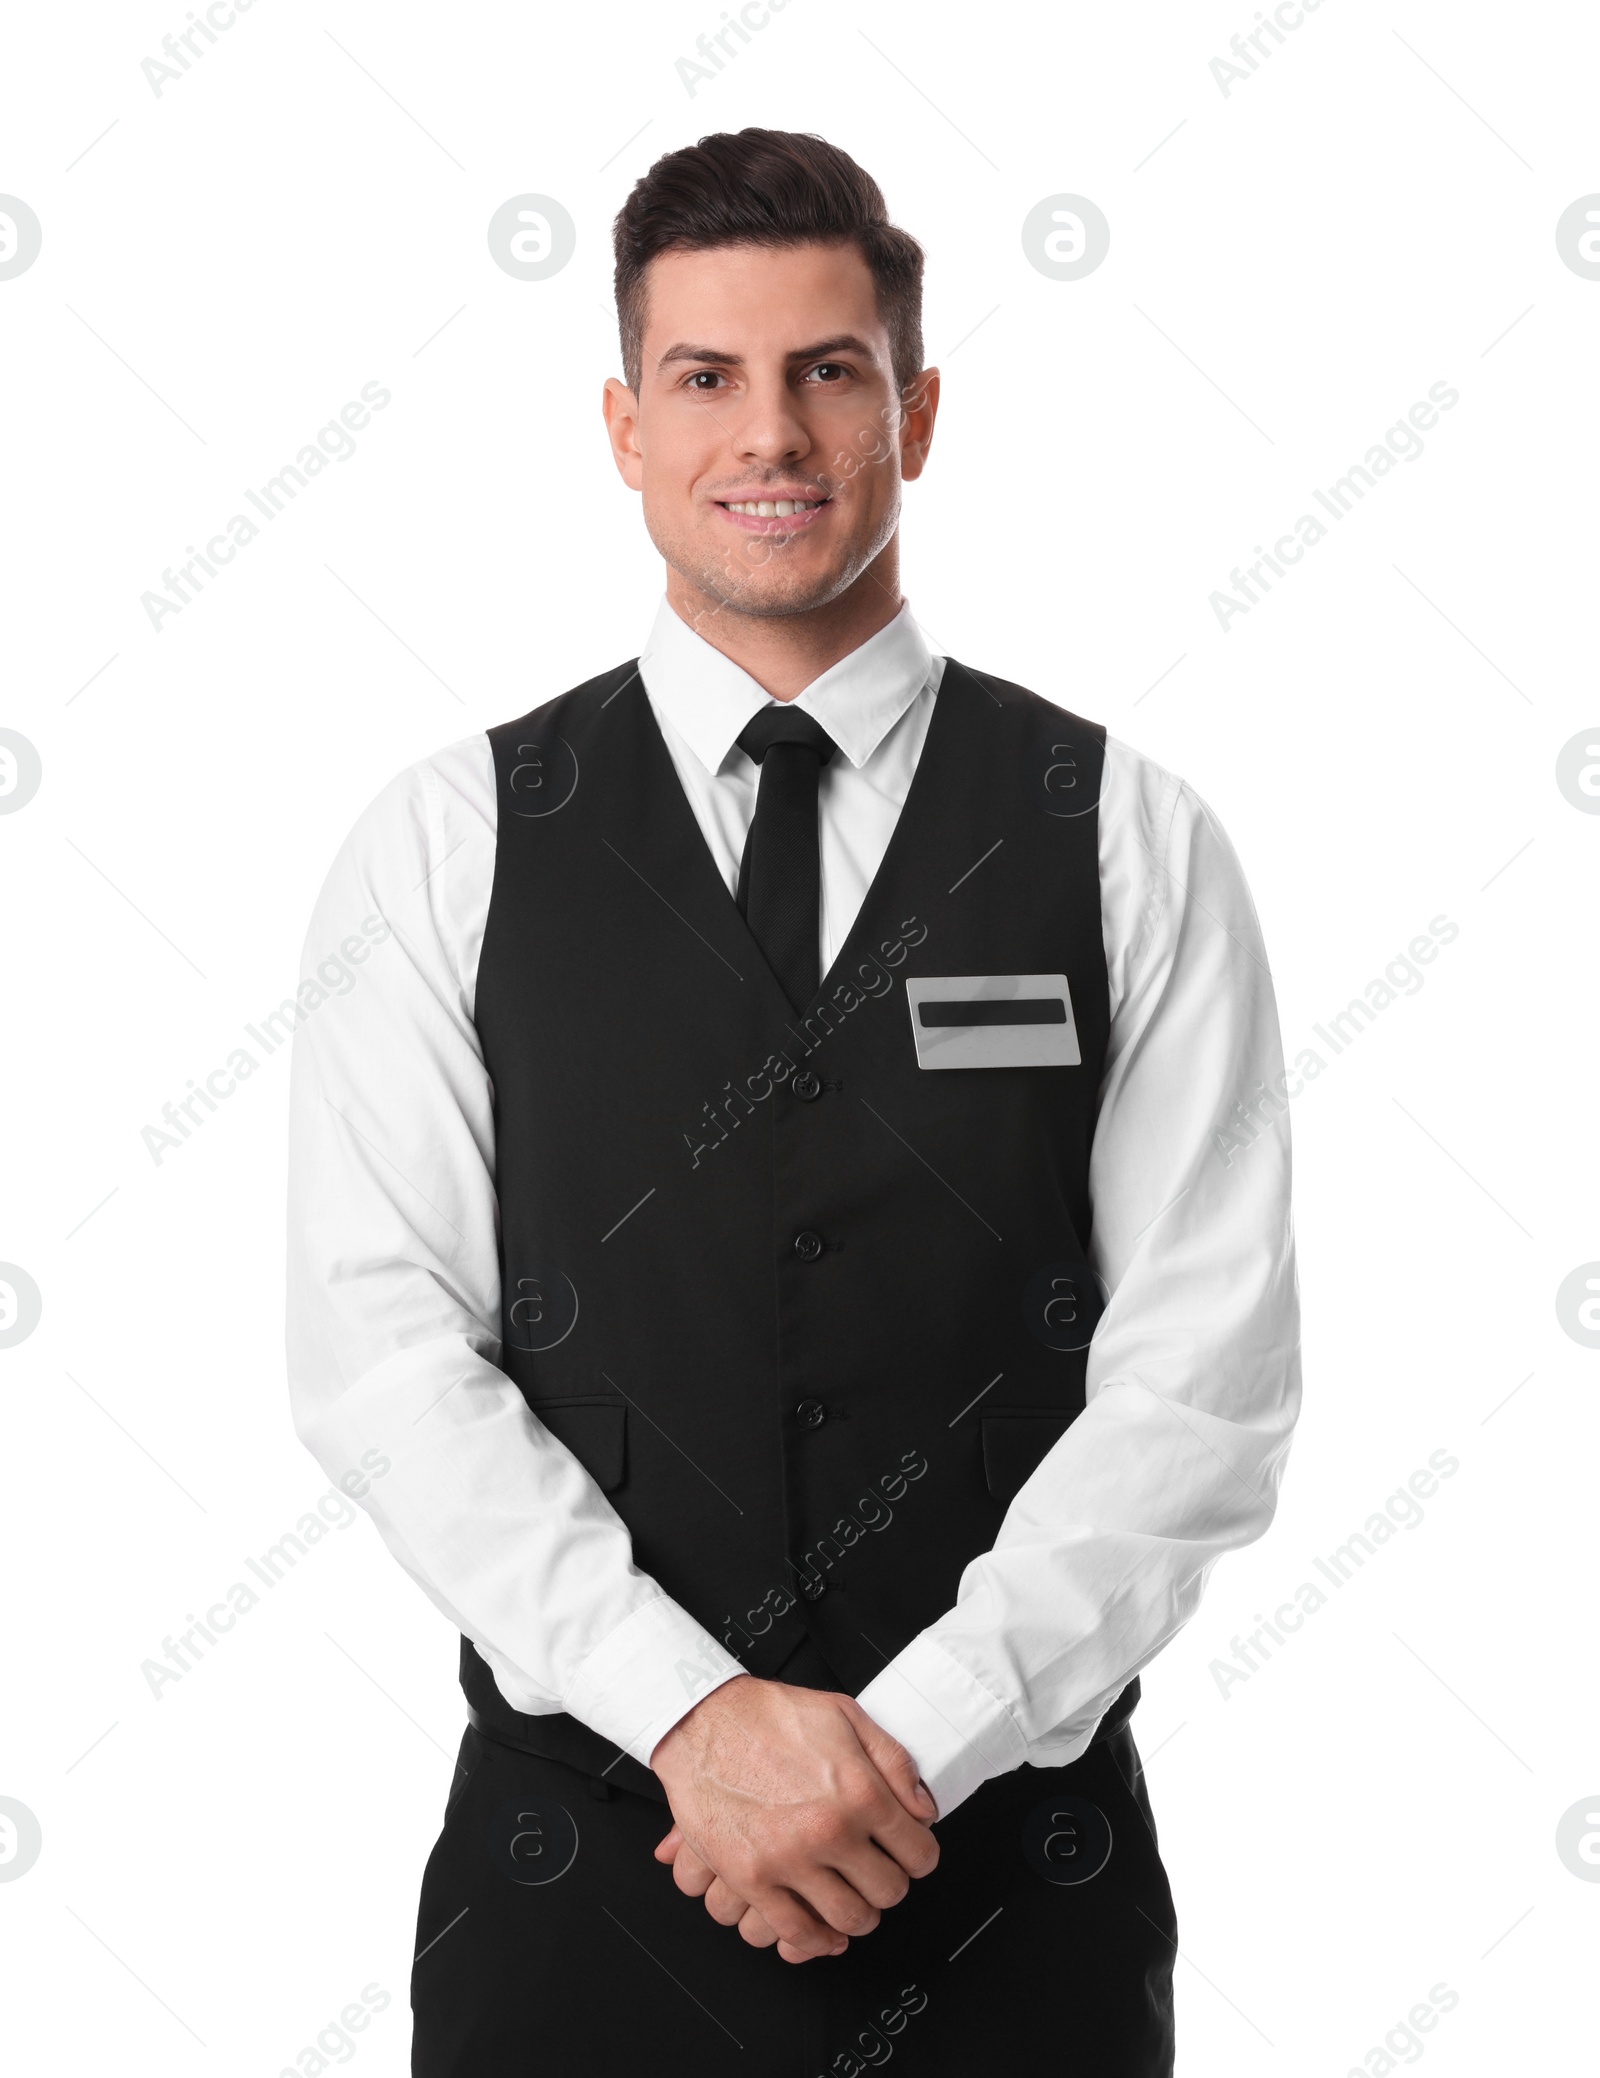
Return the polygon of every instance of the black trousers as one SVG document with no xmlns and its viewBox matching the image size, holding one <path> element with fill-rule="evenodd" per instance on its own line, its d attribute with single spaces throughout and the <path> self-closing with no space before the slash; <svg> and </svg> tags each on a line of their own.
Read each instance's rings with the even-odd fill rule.
<svg viewBox="0 0 1600 2078">
<path fill-rule="evenodd" d="M 1066 1768 L 1018 1770 L 988 1782 L 937 1826 L 940 1865 L 842 1956 L 790 1965 L 711 1920 L 701 1899 L 684 1897 L 651 1852 L 672 1823 L 667 1806 L 467 1729 L 441 1833 L 424 1872 L 412 1982 L 414 2078 L 732 2078 L 856 2078 L 894 2055 L 905 2078 L 1070 2072 L 1076 2078 L 1170 2078 L 1174 2064 L 1173 1995 L 1177 1924 L 1133 1734 L 1126 1725 Z"/>
</svg>

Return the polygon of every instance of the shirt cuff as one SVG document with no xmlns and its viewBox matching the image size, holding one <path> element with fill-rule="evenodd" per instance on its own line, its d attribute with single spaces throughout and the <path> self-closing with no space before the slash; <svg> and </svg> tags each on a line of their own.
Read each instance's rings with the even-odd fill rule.
<svg viewBox="0 0 1600 2078">
<path fill-rule="evenodd" d="M 934 1799 L 943 1819 L 988 1779 L 1011 1771 L 1027 1760 L 1027 1743 L 1008 1709 L 934 1639 L 922 1633 L 858 1694 L 857 1702 L 875 1722 L 908 1749 Z"/>
<path fill-rule="evenodd" d="M 616 1627 L 586 1658 L 563 1698 L 564 1709 L 648 1768 L 656 1745 L 687 1712 L 722 1683 L 746 1671 L 711 1634 L 669 1597 L 657 1596 Z"/>
</svg>

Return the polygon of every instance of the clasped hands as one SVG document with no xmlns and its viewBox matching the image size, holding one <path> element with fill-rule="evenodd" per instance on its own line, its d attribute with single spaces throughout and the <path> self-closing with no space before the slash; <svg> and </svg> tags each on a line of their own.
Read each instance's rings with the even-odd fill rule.
<svg viewBox="0 0 1600 2078">
<path fill-rule="evenodd" d="M 665 1788 L 675 1823 L 654 1851 L 685 1895 L 703 1897 L 710 1915 L 756 1947 L 776 1946 L 783 1960 L 794 1963 L 844 1952 L 850 1938 L 871 1932 L 885 1910 L 905 1899 L 913 1879 L 931 1873 L 940 1855 L 931 1827 L 937 1809 L 908 1752 L 846 1695 L 739 1675 L 718 1687 L 670 1730 L 655 1748 L 650 1764 Z"/>
</svg>

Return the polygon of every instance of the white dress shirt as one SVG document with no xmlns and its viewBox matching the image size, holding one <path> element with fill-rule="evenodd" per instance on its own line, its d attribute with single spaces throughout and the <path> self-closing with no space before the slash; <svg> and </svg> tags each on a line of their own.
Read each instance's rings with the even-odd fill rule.
<svg viewBox="0 0 1600 2078">
<path fill-rule="evenodd" d="M 1192 1615 L 1213 1561 L 1262 1534 L 1270 1519 L 1301 1392 L 1286 1110 L 1260 1099 L 1281 1086 L 1282 1058 L 1273 989 L 1249 892 L 1224 832 L 1187 784 L 1110 738 L 1099 818 L 1100 890 L 1112 1020 L 1090 1170 L 1093 1268 L 1110 1294 L 1087 1357 L 1087 1405 L 1010 1504 L 994 1546 L 965 1566 L 956 1600 L 860 1692 L 861 1706 L 909 1749 L 944 1816 L 991 1775 L 1078 1758 L 1117 1692 Z M 721 1643 L 634 1564 L 627 1526 L 501 1369 L 493 1101 L 472 1014 L 495 859 L 496 789 L 489 740 L 480 733 L 401 773 L 362 814 L 332 866 L 305 943 L 310 976 L 373 916 L 393 932 L 307 1012 L 295 1035 L 290 1127 L 289 1372 L 296 1429 L 332 1479 L 387 1459 L 360 1498 L 396 1558 L 485 1659 L 509 1704 L 530 1714 L 566 1710 L 644 1763 L 684 1710 L 683 1661 L 705 1669 L 704 1693 L 742 1670 Z M 943 668 L 904 605 L 895 620 L 797 696 L 840 746 L 820 779 L 822 971 L 843 944 L 889 842 L 925 737 Z M 662 603 L 639 669 L 650 704 L 711 854 L 733 893 L 760 775 L 735 738 L 769 695 Z M 1257 1108 L 1258 1136 L 1223 1135 L 1239 1102 Z"/>
</svg>

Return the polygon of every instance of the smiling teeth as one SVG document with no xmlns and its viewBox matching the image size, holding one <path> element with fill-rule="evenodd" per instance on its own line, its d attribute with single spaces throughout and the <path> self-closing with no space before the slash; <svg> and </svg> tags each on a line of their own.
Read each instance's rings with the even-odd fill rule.
<svg viewBox="0 0 1600 2078">
<path fill-rule="evenodd" d="M 823 501 L 808 502 L 780 499 L 775 501 L 762 501 L 728 504 L 726 509 L 740 515 L 758 517 L 781 517 L 808 513 L 817 509 Z"/>
</svg>

